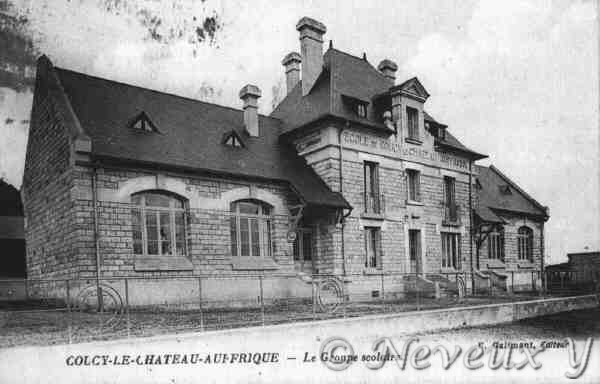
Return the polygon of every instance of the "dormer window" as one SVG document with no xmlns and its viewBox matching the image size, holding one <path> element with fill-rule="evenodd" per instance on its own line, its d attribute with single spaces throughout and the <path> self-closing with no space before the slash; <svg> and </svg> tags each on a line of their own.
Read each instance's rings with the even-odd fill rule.
<svg viewBox="0 0 600 384">
<path fill-rule="evenodd" d="M 501 194 L 506 195 L 511 195 L 512 193 L 510 186 L 506 184 L 502 185 L 499 185 L 499 190 Z"/>
<path fill-rule="evenodd" d="M 441 140 L 445 140 L 446 136 L 446 128 L 441 126 L 438 129 L 438 138 Z"/>
<path fill-rule="evenodd" d="M 408 134 L 408 138 L 414 140 L 419 140 L 419 126 L 418 122 L 419 114 L 417 109 L 408 107 L 406 109 L 407 118 Z"/>
<path fill-rule="evenodd" d="M 241 148 L 245 146 L 241 138 L 237 132 L 233 130 L 231 131 L 226 133 L 223 137 L 222 143 L 225 145 L 237 148 Z"/>
<path fill-rule="evenodd" d="M 342 99 L 346 107 L 351 111 L 358 117 L 363 119 L 367 118 L 367 110 L 369 103 L 368 101 L 360 99 L 350 96 L 346 95 L 342 95 Z"/>
<path fill-rule="evenodd" d="M 357 103 L 356 106 L 356 111 L 357 115 L 361 118 L 366 118 L 367 116 L 367 106 L 363 103 Z"/>
<path fill-rule="evenodd" d="M 134 129 L 147 132 L 158 132 L 158 129 L 150 119 L 146 113 L 142 111 L 142 112 L 135 117 L 130 125 Z"/>
</svg>

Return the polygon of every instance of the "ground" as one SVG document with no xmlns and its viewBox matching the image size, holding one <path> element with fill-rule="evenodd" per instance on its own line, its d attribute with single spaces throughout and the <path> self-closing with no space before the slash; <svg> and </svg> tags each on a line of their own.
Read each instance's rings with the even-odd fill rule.
<svg viewBox="0 0 600 384">
<path fill-rule="evenodd" d="M 324 319 L 335 317 L 352 317 L 370 314 L 376 314 L 494 303 L 539 298 L 535 296 L 521 295 L 500 297 L 480 297 L 429 299 L 425 298 L 383 302 L 353 303 L 326 313 L 310 303 L 296 302 L 280 302 L 260 307 L 240 309 L 205 309 L 181 307 L 157 307 L 131 308 L 120 313 L 99 313 L 53 306 L 47 303 L 46 308 L 40 303 L 13 304 L 0 309 L 0 347 L 73 343 L 95 340 L 112 340 L 122 338 L 211 330 Z M 600 325 L 594 321 L 600 314 L 599 310 L 577 312 L 527 320 L 514 324 L 470 329 L 467 334 L 494 339 L 520 333 L 532 337 L 584 337 L 588 335 L 600 336 Z M 443 332 L 446 336 L 465 334 L 464 330 Z"/>
<path fill-rule="evenodd" d="M 525 319 L 517 322 L 491 326 L 475 327 L 427 333 L 426 335 L 443 339 L 453 339 L 468 335 L 469 338 L 479 341 L 502 340 L 513 339 L 511 340 L 536 339 L 562 339 L 566 337 L 570 337 L 576 340 L 583 340 L 589 337 L 600 338 L 600 308 L 596 308 L 566 312 L 542 317 Z"/>
</svg>

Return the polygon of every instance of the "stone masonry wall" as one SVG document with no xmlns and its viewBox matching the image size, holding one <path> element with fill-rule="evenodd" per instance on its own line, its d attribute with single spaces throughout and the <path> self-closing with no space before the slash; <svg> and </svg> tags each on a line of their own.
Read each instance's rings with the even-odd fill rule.
<svg viewBox="0 0 600 384">
<path fill-rule="evenodd" d="M 73 223 L 73 203 L 70 199 L 69 191 L 73 183 L 70 154 L 71 150 L 69 137 L 48 94 L 48 82 L 38 75 L 32 109 L 22 189 L 22 193 L 26 223 L 26 253 L 27 271 L 29 279 L 50 278 L 59 278 L 76 274 L 75 262 L 77 255 L 73 246 L 75 239 Z"/>
<path fill-rule="evenodd" d="M 131 217 L 131 205 L 127 198 L 123 201 L 114 201 L 124 183 L 134 184 L 139 177 L 157 177 L 153 173 L 137 171 L 121 171 L 98 169 L 98 176 L 100 252 L 102 256 L 102 277 L 132 276 L 155 277 L 172 277 L 204 274 L 258 274 L 260 270 L 244 271 L 235 269 L 232 265 L 230 246 L 229 219 L 229 203 L 223 206 L 211 205 L 211 201 L 217 202 L 227 193 L 242 188 L 265 191 L 281 199 L 286 210 L 275 211 L 272 221 L 273 260 L 280 266 L 276 273 L 290 273 L 294 272 L 292 243 L 288 242 L 286 236 L 289 229 L 289 213 L 286 207 L 298 203 L 294 194 L 286 187 L 274 184 L 256 183 L 215 178 L 166 175 L 168 179 L 177 181 L 185 184 L 186 192 L 199 198 L 206 198 L 205 203 L 188 204 L 189 220 L 187 231 L 187 256 L 193 266 L 192 271 L 136 271 L 133 251 Z M 76 202 L 78 230 L 80 266 L 86 275 L 91 276 L 95 275 L 93 234 L 92 207 L 89 197 L 89 191 L 92 175 L 89 169 L 78 167 L 76 182 Z M 320 239 L 321 245 L 319 252 L 326 253 L 330 236 L 328 228 L 324 227 L 323 234 Z"/>
</svg>

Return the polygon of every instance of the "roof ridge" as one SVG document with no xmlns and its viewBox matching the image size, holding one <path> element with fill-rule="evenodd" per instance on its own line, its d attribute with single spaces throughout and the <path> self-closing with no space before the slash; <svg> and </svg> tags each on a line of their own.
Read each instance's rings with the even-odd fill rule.
<svg viewBox="0 0 600 384">
<path fill-rule="evenodd" d="M 386 80 L 388 80 L 386 76 L 382 73 L 368 61 L 368 59 L 362 57 L 356 56 L 347 52 L 331 47 L 325 52 L 324 56 L 329 50 L 335 51 L 342 54 L 350 57 L 361 62 L 363 62 L 367 64 L 370 68 L 372 68 L 375 73 L 381 77 Z"/>
<path fill-rule="evenodd" d="M 243 113 L 243 110 L 229 106 L 224 105 L 200 100 L 185 96 L 179 95 L 174 93 L 166 92 L 155 89 L 143 87 L 137 85 L 109 79 L 76 71 L 70 69 L 54 66 L 55 69 L 90 78 L 115 84 L 117 84 L 147 91 L 177 98 L 203 104 L 231 110 Z M 258 113 L 260 114 L 257 115 L 267 118 L 281 122 L 281 120 L 277 118 L 267 115 Z"/>
<path fill-rule="evenodd" d="M 520 193 L 528 200 L 532 203 L 539 209 L 544 212 L 545 215 L 547 215 L 546 207 L 541 204 L 530 195 L 526 192 L 517 184 L 508 177 L 492 164 L 490 164 L 489 169 L 493 171 L 499 176 L 503 179 Z"/>
</svg>

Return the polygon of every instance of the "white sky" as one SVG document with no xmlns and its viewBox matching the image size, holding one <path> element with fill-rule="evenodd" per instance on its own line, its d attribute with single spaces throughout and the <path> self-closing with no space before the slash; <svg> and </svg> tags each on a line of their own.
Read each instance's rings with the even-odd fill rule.
<svg viewBox="0 0 600 384">
<path fill-rule="evenodd" d="M 15 3 L 21 10 L 28 10 L 37 48 L 48 55 L 56 65 L 99 76 L 227 105 L 239 107 L 238 90 L 247 83 L 257 84 L 263 91 L 260 107 L 263 113 L 270 112 L 273 85 L 282 83 L 284 76 L 280 61 L 287 52 L 300 50 L 295 23 L 303 16 L 311 16 L 323 22 L 329 28 L 325 39 L 332 39 L 335 47 L 357 55 L 366 52 L 369 61 L 375 65 L 382 59 L 389 58 L 399 63 L 399 81 L 417 75 L 431 95 L 425 107 L 438 120 L 448 124 L 450 129 L 464 144 L 490 156 L 488 163 L 494 164 L 542 203 L 550 207 L 551 218 L 547 225 L 547 251 L 553 262 L 564 258 L 567 251 L 600 250 L 598 140 L 598 21 L 595 3 L 591 1 L 368 1 L 287 1 L 239 0 L 195 2 L 176 8 L 150 0 L 136 2 L 160 12 L 167 22 L 177 23 L 195 13 L 206 14 L 216 10 L 225 25 L 217 38 L 219 48 L 203 45 L 193 54 L 191 45 L 184 41 L 171 44 L 160 44 L 146 39 L 145 30 L 130 16 L 107 13 L 98 6 L 101 0 L 22 0 Z M 29 119 L 31 94 L 0 88 L 0 174 L 19 187 L 21 182 L 27 133 L 18 124 L 4 125 L 6 117 Z"/>
</svg>

